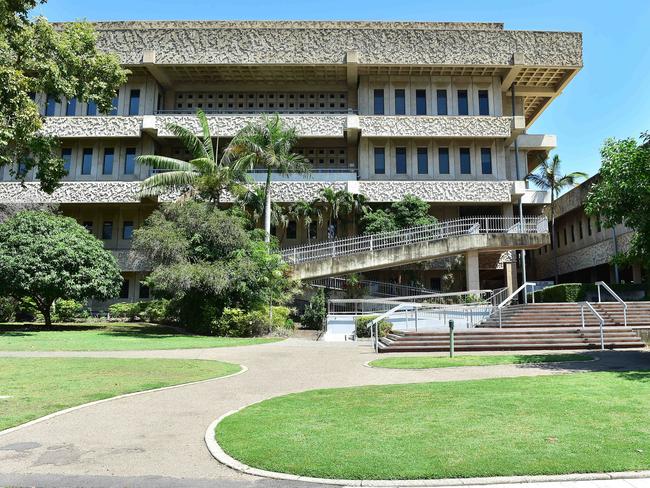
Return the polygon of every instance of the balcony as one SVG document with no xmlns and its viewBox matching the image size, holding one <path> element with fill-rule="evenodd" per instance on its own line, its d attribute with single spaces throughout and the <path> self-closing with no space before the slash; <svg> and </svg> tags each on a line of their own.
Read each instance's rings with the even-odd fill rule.
<svg viewBox="0 0 650 488">
<path fill-rule="evenodd" d="M 311 174 L 306 174 L 292 173 L 288 175 L 284 175 L 277 173 L 272 173 L 272 180 L 278 182 L 283 181 L 292 182 L 327 181 L 357 181 L 358 175 L 356 169 L 344 168 L 316 168 L 311 170 Z M 266 181 L 266 170 L 262 169 L 255 169 L 249 172 L 249 174 L 255 182 L 261 183 Z"/>
</svg>

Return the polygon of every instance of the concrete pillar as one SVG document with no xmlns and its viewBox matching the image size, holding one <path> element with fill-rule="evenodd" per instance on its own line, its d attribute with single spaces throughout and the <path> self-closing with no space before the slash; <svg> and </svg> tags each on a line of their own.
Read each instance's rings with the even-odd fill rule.
<svg viewBox="0 0 650 488">
<path fill-rule="evenodd" d="M 506 285 L 508 289 L 508 295 L 512 294 L 518 287 L 517 278 L 517 262 L 504 262 L 504 269 L 506 277 Z"/>
<path fill-rule="evenodd" d="M 471 251 L 466 253 L 465 257 L 465 261 L 466 279 L 467 290 L 480 290 L 479 268 L 479 264 L 478 251 Z"/>
<path fill-rule="evenodd" d="M 502 205 L 502 214 L 504 217 L 508 217 L 512 218 L 514 215 L 513 209 L 513 205 L 510 203 Z"/>
<path fill-rule="evenodd" d="M 642 269 L 640 265 L 635 263 L 632 267 L 633 279 L 634 283 L 641 283 L 642 279 Z"/>
</svg>

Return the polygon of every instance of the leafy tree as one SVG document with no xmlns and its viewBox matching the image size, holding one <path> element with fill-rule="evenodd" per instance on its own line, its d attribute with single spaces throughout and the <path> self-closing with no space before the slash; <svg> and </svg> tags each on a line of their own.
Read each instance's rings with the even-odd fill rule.
<svg viewBox="0 0 650 488">
<path fill-rule="evenodd" d="M 293 149 L 298 140 L 295 129 L 285 127 L 280 118 L 277 114 L 271 117 L 264 117 L 261 123 L 250 123 L 239 132 L 233 139 L 226 150 L 224 156 L 230 161 L 236 161 L 243 167 L 251 168 L 260 167 L 267 169 L 266 182 L 264 188 L 265 201 L 264 214 L 264 227 L 266 234 L 266 243 L 270 242 L 271 218 L 272 207 L 270 190 L 273 171 L 285 175 L 296 172 L 303 173 L 308 172 L 310 167 L 308 159 L 301 155 L 294 153 Z"/>
<path fill-rule="evenodd" d="M 81 301 L 91 298 L 103 300 L 118 296 L 122 280 L 115 258 L 110 252 L 104 249 L 103 244 L 72 218 L 57 216 L 43 211 L 22 211 L 0 225 L 0 294 L 18 299 L 27 297 L 32 299 L 44 317 L 46 326 L 52 324 L 51 307 L 56 299 L 72 299 Z"/>
<path fill-rule="evenodd" d="M 55 28 L 42 17 L 31 20 L 28 12 L 43 1 L 29 0 L 0 0 L 0 166 L 9 165 L 11 174 L 24 181 L 25 174 L 35 167 L 43 191 L 50 193 L 55 190 L 61 177 L 65 175 L 63 161 L 58 153 L 59 143 L 56 139 L 38 133 L 43 123 L 34 97 L 34 93 L 47 93 L 59 102 L 64 97 L 68 99 L 76 98 L 81 101 L 93 100 L 100 111 L 109 112 L 116 91 L 126 82 L 128 72 L 120 67 L 118 59 L 115 55 L 98 52 L 96 48 L 96 35 L 91 24 L 84 22 L 67 24 L 62 28 Z M 17 170 L 19 162 L 22 170 Z"/>
<path fill-rule="evenodd" d="M 190 195 L 196 195 L 218 206 L 225 191 L 237 195 L 245 191 L 244 183 L 248 181 L 245 167 L 238 161 L 220 160 L 218 156 L 219 150 L 219 138 L 216 136 L 216 147 L 213 143 L 213 138 L 206 115 L 202 110 L 197 110 L 197 117 L 202 134 L 200 138 L 191 130 L 174 123 L 167 124 L 168 130 L 178 137 L 184 146 L 192 156 L 191 161 L 185 161 L 174 158 L 158 155 L 143 155 L 138 157 L 138 162 L 161 171 L 152 175 L 142 182 L 140 194 L 144 196 L 157 195 L 166 191 L 182 191 L 189 190 Z"/>
<path fill-rule="evenodd" d="M 335 190 L 330 187 L 325 187 L 320 190 L 317 201 L 322 202 L 325 204 L 328 225 L 328 229 L 343 216 L 349 214 L 352 208 L 352 194 L 345 189 L 339 190 Z"/>
<path fill-rule="evenodd" d="M 406 228 L 434 224 L 437 220 L 432 216 L 428 214 L 430 205 L 422 199 L 412 195 L 405 195 L 400 201 L 391 203 L 391 211 L 394 216 L 396 224 L 398 228 Z"/>
<path fill-rule="evenodd" d="M 149 257 L 154 269 L 146 280 L 155 296 L 170 299 L 170 309 L 175 311 L 179 322 L 196 332 L 211 333 L 224 308 L 237 308 L 248 311 L 267 305 L 272 300 L 276 305 L 290 299 L 296 283 L 290 278 L 287 265 L 283 262 L 280 254 L 269 248 L 258 231 L 246 231 L 246 222 L 223 211 L 210 207 L 207 203 L 189 201 L 164 206 L 149 217 L 144 226 L 134 232 L 133 250 Z"/>
<path fill-rule="evenodd" d="M 300 319 L 302 326 L 307 329 L 318 330 L 322 329 L 327 315 L 325 291 L 320 287 L 311 297 Z"/>
<path fill-rule="evenodd" d="M 569 187 L 573 187 L 577 185 L 578 180 L 586 178 L 586 173 L 580 172 L 574 172 L 566 174 L 561 174 L 561 161 L 557 153 L 552 159 L 546 158 L 540 164 L 535 172 L 527 176 L 528 180 L 540 188 L 551 192 L 551 202 L 549 207 L 551 220 L 551 238 L 553 253 L 555 282 L 557 283 L 559 279 L 557 256 L 557 246 L 555 228 L 555 201 L 560 192 Z"/>
<path fill-rule="evenodd" d="M 378 210 L 370 211 L 363 216 L 360 222 L 364 234 L 377 234 L 377 233 L 394 231 L 398 229 L 394 216 L 391 212 L 379 208 Z"/>
<path fill-rule="evenodd" d="M 356 233 L 358 232 L 357 225 L 357 220 L 358 216 L 362 216 L 366 214 L 370 209 L 367 198 L 363 194 L 355 193 L 351 194 L 350 203 L 350 213 L 352 216 L 353 232 Z"/>
<path fill-rule="evenodd" d="M 646 132 L 641 135 L 641 143 L 633 138 L 619 140 L 607 139 L 601 149 L 602 164 L 599 177 L 587 196 L 586 211 L 592 215 L 600 215 L 606 228 L 613 227 L 617 224 L 623 223 L 635 231 L 631 244 L 627 252 L 615 258 L 622 263 L 639 262 L 646 268 L 650 267 L 650 215 L 648 211 L 650 207 L 650 133 Z"/>
<path fill-rule="evenodd" d="M 308 234 L 311 223 L 316 222 L 319 224 L 323 221 L 322 213 L 316 201 L 309 202 L 304 200 L 298 200 L 289 208 L 289 215 L 297 221 L 301 222 Z M 311 235 L 308 235 L 309 239 L 311 240 Z"/>
</svg>

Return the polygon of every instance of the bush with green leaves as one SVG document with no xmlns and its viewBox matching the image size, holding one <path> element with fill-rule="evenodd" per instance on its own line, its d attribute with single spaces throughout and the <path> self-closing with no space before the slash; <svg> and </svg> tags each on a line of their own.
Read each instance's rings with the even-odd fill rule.
<svg viewBox="0 0 650 488">
<path fill-rule="evenodd" d="M 371 333 L 369 326 L 368 328 L 369 323 L 379 317 L 376 314 L 371 316 L 359 316 L 355 318 L 355 326 L 356 336 L 362 338 L 366 337 L 370 337 Z M 392 328 L 392 324 L 385 319 L 381 319 L 378 324 L 379 336 L 384 337 L 390 332 Z"/>
<path fill-rule="evenodd" d="M 323 326 L 327 314 L 325 292 L 321 287 L 313 294 L 304 310 L 300 320 L 302 327 L 313 330 L 321 330 Z"/>
<path fill-rule="evenodd" d="M 75 300 L 70 300 L 60 299 L 55 302 L 54 307 L 53 320 L 57 322 L 70 322 L 76 319 L 81 319 L 88 318 L 90 315 L 88 308 L 82 303 Z"/>
<path fill-rule="evenodd" d="M 144 308 L 144 302 L 119 302 L 110 305 L 108 308 L 108 312 L 111 318 L 122 320 L 136 321 Z"/>
<path fill-rule="evenodd" d="M 17 302 L 14 298 L 10 297 L 0 297 L 0 322 L 11 322 L 15 320 L 16 316 Z"/>
<path fill-rule="evenodd" d="M 371 210 L 365 213 L 360 222 L 364 234 L 373 234 L 398 230 L 418 226 L 435 224 L 438 220 L 429 214 L 430 204 L 420 198 L 412 195 L 406 195 L 399 201 L 393 202 L 387 210 L 381 209 Z"/>
</svg>

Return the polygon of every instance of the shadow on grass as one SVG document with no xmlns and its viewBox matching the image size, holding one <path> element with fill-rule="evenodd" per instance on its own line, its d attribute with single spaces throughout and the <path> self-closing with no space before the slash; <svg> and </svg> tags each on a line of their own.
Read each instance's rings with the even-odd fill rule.
<svg viewBox="0 0 650 488">
<path fill-rule="evenodd" d="M 100 330 L 108 326 L 105 324 L 54 324 L 48 327 L 43 324 L 29 323 L 0 323 L 0 335 L 9 335 L 15 333 L 38 332 L 63 331 L 77 331 Z"/>
<path fill-rule="evenodd" d="M 32 336 L 38 332 L 72 332 L 95 331 L 102 335 L 117 337 L 152 338 L 156 339 L 168 337 L 201 337 L 203 336 L 193 334 L 183 329 L 171 326 L 166 326 L 150 324 L 137 324 L 109 323 L 87 324 L 82 323 L 78 324 L 54 324 L 48 327 L 43 324 L 27 323 L 0 323 L 0 337 L 23 337 Z"/>
<path fill-rule="evenodd" d="M 168 337 L 203 337 L 205 336 L 196 335 L 182 329 L 171 327 L 151 325 L 147 324 L 147 325 L 122 326 L 114 328 L 109 328 L 100 334 L 109 336 L 118 337 L 149 338 L 156 339 Z"/>
</svg>

